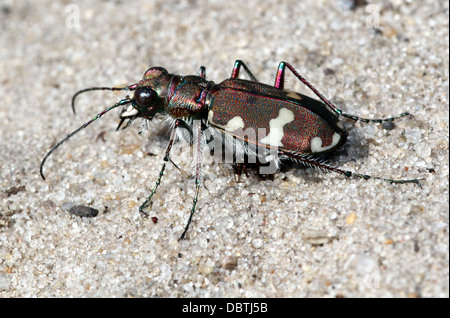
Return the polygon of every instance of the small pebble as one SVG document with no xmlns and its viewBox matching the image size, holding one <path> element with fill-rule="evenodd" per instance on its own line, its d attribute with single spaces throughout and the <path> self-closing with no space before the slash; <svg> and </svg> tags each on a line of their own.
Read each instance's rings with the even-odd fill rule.
<svg viewBox="0 0 450 318">
<path fill-rule="evenodd" d="M 234 256 L 226 256 L 222 259 L 221 266 L 221 267 L 228 270 L 232 270 L 232 269 L 236 268 L 236 267 L 238 263 L 238 257 Z"/>
<path fill-rule="evenodd" d="M 382 128 L 386 130 L 392 130 L 396 127 L 395 126 L 394 122 L 388 121 L 390 122 L 383 122 L 382 124 Z"/>
<path fill-rule="evenodd" d="M 304 230 L 302 234 L 303 240 L 308 243 L 314 246 L 318 246 L 326 244 L 330 242 L 333 238 L 333 237 L 328 235 L 324 232 L 319 230 Z"/>
<path fill-rule="evenodd" d="M 86 206 L 78 205 L 76 205 L 69 209 L 69 213 L 80 217 L 96 217 L 98 214 L 98 210 L 94 208 Z"/>
<path fill-rule="evenodd" d="M 354 223 L 356 219 L 357 216 L 356 213 L 352 213 L 347 217 L 346 222 L 346 223 L 350 225 Z"/>
</svg>

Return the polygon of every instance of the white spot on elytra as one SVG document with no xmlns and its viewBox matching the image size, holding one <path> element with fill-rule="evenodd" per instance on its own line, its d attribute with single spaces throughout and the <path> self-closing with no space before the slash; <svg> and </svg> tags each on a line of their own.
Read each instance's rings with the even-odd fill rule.
<svg viewBox="0 0 450 318">
<path fill-rule="evenodd" d="M 260 140 L 261 143 L 267 144 L 274 147 L 282 147 L 284 146 L 281 141 L 284 135 L 283 126 L 293 121 L 295 117 L 293 112 L 286 108 L 281 108 L 278 117 L 270 120 L 269 124 L 270 128 L 270 133 L 265 137 Z"/>
<path fill-rule="evenodd" d="M 319 137 L 318 136 L 311 139 L 311 150 L 313 153 L 317 153 L 325 151 L 330 149 L 336 146 L 340 140 L 341 136 L 337 133 L 334 133 L 332 139 L 332 143 L 328 146 L 322 147 L 322 139 Z"/>
<path fill-rule="evenodd" d="M 213 111 L 209 111 L 208 116 L 208 121 L 214 125 L 224 129 L 228 131 L 234 131 L 238 129 L 243 129 L 245 125 L 243 120 L 242 117 L 238 116 L 234 117 L 228 121 L 226 125 L 222 125 L 218 124 L 213 121 L 213 115 L 214 115 Z"/>
<path fill-rule="evenodd" d="M 343 126 L 342 122 L 339 121 L 335 124 L 337 124 L 338 128 L 343 129 L 344 129 L 344 124 Z"/>
</svg>

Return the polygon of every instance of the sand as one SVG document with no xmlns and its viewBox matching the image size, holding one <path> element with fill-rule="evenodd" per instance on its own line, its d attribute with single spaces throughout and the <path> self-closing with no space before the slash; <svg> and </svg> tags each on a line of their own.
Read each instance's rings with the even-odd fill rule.
<svg viewBox="0 0 450 318">
<path fill-rule="evenodd" d="M 0 2 L 0 161 L 0 297 L 449 297 L 449 204 L 448 195 L 449 161 L 449 1 L 384 1 L 349 9 L 350 1 L 176 1 L 77 1 L 73 4 L 45 0 Z M 229 77 L 236 59 L 244 60 L 259 80 L 271 84 L 279 61 L 288 61 L 329 99 L 346 112 L 370 118 L 387 117 L 410 111 L 416 117 L 397 120 L 394 128 L 343 120 L 349 131 L 348 143 L 330 159 L 335 165 L 350 170 L 388 178 L 424 178 L 421 187 L 413 184 L 394 185 L 378 180 L 347 179 L 337 174 L 294 168 L 262 180 L 252 173 L 237 183 L 230 165 L 205 159 L 198 207 L 186 239 L 178 242 L 188 217 L 193 197 L 192 160 L 188 144 L 177 144 L 171 157 L 178 167 L 169 164 L 148 215 L 155 219 L 141 217 L 138 208 L 149 194 L 159 174 L 168 137 L 156 124 L 140 135 L 138 121 L 126 130 L 115 132 L 121 110 L 112 111 L 60 147 L 46 162 L 44 182 L 39 175 L 39 164 L 48 149 L 66 135 L 126 95 L 109 92 L 89 92 L 77 99 L 77 115 L 73 114 L 69 103 L 74 92 L 91 86 L 120 86 L 138 82 L 147 68 L 160 65 L 173 74 L 195 75 L 202 64 L 209 80 L 219 82 Z M 98 209 L 97 217 L 83 218 L 68 213 L 75 204 Z M 288 74 L 286 88 L 312 95 L 294 77 Z"/>
</svg>

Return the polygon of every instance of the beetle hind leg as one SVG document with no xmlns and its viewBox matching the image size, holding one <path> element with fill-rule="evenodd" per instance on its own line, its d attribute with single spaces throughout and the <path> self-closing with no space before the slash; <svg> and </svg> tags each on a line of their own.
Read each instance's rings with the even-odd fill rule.
<svg viewBox="0 0 450 318">
<path fill-rule="evenodd" d="M 356 122 L 356 121 L 360 121 L 366 123 L 376 123 L 391 122 L 395 121 L 395 120 L 406 116 L 413 117 L 414 117 L 411 113 L 407 112 L 401 114 L 397 116 L 386 118 L 376 119 L 372 119 L 364 118 L 342 112 L 340 114 L 344 117 L 348 118 Z"/>
<path fill-rule="evenodd" d="M 397 116 L 386 118 L 376 119 L 372 119 L 364 118 L 357 116 L 345 113 L 341 110 L 336 107 L 327 99 L 311 84 L 301 75 L 288 63 L 284 62 L 280 62 L 278 68 L 277 72 L 274 86 L 277 88 L 284 89 L 284 85 L 285 79 L 286 68 L 288 69 L 304 84 L 330 108 L 337 114 L 355 121 L 361 121 L 367 123 L 376 123 L 391 122 L 397 119 L 407 116 L 413 117 L 413 115 L 407 112 L 401 114 Z"/>
<path fill-rule="evenodd" d="M 325 172 L 334 172 L 343 175 L 348 178 L 352 177 L 366 180 L 371 179 L 375 179 L 385 181 L 394 184 L 401 184 L 412 183 L 416 184 L 421 188 L 420 180 L 424 180 L 422 178 L 416 179 L 397 179 L 385 178 L 363 174 L 358 173 L 351 171 L 338 168 L 329 164 L 325 161 L 323 161 L 316 157 L 309 155 L 299 155 L 283 153 L 288 158 L 296 162 L 304 165 L 308 167 L 315 168 Z"/>
</svg>

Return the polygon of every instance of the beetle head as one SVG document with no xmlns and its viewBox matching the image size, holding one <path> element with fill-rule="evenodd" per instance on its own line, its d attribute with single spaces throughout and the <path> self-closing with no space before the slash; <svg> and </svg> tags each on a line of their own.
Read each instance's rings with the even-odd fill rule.
<svg viewBox="0 0 450 318">
<path fill-rule="evenodd" d="M 131 107 L 129 106 L 122 111 L 121 118 L 129 118 L 142 117 L 148 119 L 152 119 L 156 113 L 163 111 L 163 107 L 162 94 L 166 87 L 167 79 L 164 75 L 168 74 L 167 70 L 161 67 L 152 67 L 145 72 L 143 78 L 136 87 L 132 101 Z"/>
</svg>

